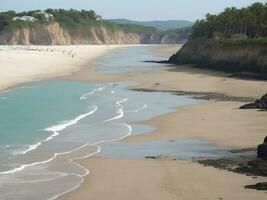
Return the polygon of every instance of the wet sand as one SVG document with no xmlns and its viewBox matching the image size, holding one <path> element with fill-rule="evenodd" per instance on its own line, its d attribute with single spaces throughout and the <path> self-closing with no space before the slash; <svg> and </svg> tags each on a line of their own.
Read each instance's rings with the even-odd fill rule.
<svg viewBox="0 0 267 200">
<path fill-rule="evenodd" d="M 179 199 L 190 200 L 211 200 L 222 199 L 235 200 L 240 199 L 244 200 L 259 199 L 266 199 L 266 193 L 253 190 L 247 190 L 242 187 L 246 184 L 254 184 L 258 181 L 262 180 L 261 178 L 255 179 L 246 176 L 224 171 L 209 167 L 204 167 L 196 163 L 189 161 L 176 161 L 163 159 L 155 160 L 119 160 L 94 157 L 80 162 L 84 166 L 89 168 L 91 173 L 80 188 L 64 197 L 58 199 L 73 200 L 123 200 L 145 200 L 149 199 L 158 200 L 175 200 Z"/>
<path fill-rule="evenodd" d="M 171 113 L 142 123 L 143 124 L 149 124 L 158 127 L 156 131 L 151 133 L 127 138 L 125 141 L 130 142 L 161 140 L 174 140 L 178 138 L 197 138 L 206 140 L 231 149 L 240 148 L 255 148 L 258 144 L 262 143 L 263 139 L 267 134 L 267 113 L 254 110 L 240 110 L 239 107 L 245 103 L 241 102 L 220 101 L 209 101 L 203 104 L 186 106 L 178 108 L 178 112 Z"/>
<path fill-rule="evenodd" d="M 224 199 L 266 199 L 266 192 L 244 189 L 244 185 L 253 184 L 262 181 L 267 181 L 265 177 L 256 179 L 247 176 L 203 166 L 189 161 L 161 159 L 157 160 L 120 160 L 95 157 L 78 161 L 83 165 L 88 168 L 91 172 L 80 188 L 60 198 L 60 199 L 73 200 L 95 199 L 99 200 L 136 199 L 174 199 L 189 200 L 201 199 L 205 200 Z M 239 106 L 245 103 L 241 101 L 221 101 L 216 99 L 202 104 L 181 107 L 175 112 L 144 122 L 137 122 L 143 124 L 150 124 L 158 127 L 156 131 L 143 135 L 125 138 L 123 142 L 135 142 L 185 138 L 199 138 L 214 142 L 221 146 L 229 148 L 249 148 L 261 143 L 267 132 L 267 113 L 254 110 L 238 110 Z M 79 73 L 74 73 L 71 79 L 80 80 L 107 81 L 133 80 L 139 83 L 135 88 L 156 90 L 217 93 L 233 97 L 247 97 L 255 100 L 266 92 L 267 82 L 236 79 L 227 77 L 227 74 L 181 66 L 174 70 L 157 71 L 153 72 L 133 73 L 125 75 L 108 75 L 96 73 L 93 68 L 84 68 Z M 168 50 L 164 49 L 161 53 Z"/>
</svg>

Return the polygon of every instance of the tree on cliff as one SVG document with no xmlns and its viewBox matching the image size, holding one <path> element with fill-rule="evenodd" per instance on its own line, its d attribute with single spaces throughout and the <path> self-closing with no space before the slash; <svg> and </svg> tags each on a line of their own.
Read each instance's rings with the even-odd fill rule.
<svg viewBox="0 0 267 200">
<path fill-rule="evenodd" d="M 217 33 L 221 33 L 225 37 L 230 37 L 235 34 L 241 34 L 245 35 L 249 38 L 254 38 L 267 37 L 267 4 L 255 3 L 250 6 L 246 8 L 238 9 L 234 7 L 230 8 L 226 8 L 223 12 L 217 15 L 213 15 L 207 14 L 205 19 L 199 20 L 194 24 L 192 34 L 192 38 L 200 37 L 204 37 L 209 38 L 213 37 Z"/>
</svg>

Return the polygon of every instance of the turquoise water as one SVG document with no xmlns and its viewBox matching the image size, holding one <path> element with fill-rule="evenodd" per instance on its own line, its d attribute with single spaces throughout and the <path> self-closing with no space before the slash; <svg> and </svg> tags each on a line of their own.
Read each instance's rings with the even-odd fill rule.
<svg viewBox="0 0 267 200">
<path fill-rule="evenodd" d="M 165 60 L 168 59 L 169 55 L 164 56 L 163 54 L 160 58 L 159 56 L 154 54 L 153 51 L 154 46 L 137 46 L 135 47 L 130 47 L 120 48 L 110 53 L 105 55 L 100 59 L 94 62 L 95 66 L 97 66 L 97 70 L 101 72 L 114 74 L 115 73 L 131 73 L 143 71 L 150 71 L 162 69 L 166 69 L 166 65 L 164 64 L 158 64 L 146 62 L 143 61 L 161 60 Z M 116 62 L 110 62 L 111 58 L 116 60 Z"/>
<path fill-rule="evenodd" d="M 41 200 L 54 199 L 63 194 L 77 188 L 83 182 L 83 178 L 89 174 L 88 170 L 75 162 L 76 159 L 89 157 L 97 153 L 103 156 L 118 157 L 122 155 L 134 158 L 144 157 L 148 153 L 165 153 L 169 151 L 174 152 L 173 147 L 167 149 L 165 143 L 138 144 L 128 145 L 117 142 L 130 135 L 143 134 L 151 131 L 156 128 L 149 126 L 132 124 L 131 122 L 150 119 L 163 114 L 174 111 L 174 107 L 193 104 L 202 102 L 188 97 L 156 92 L 151 93 L 131 91 L 126 88 L 136 83 L 130 82 L 104 83 L 98 83 L 74 81 L 50 80 L 26 84 L 0 93 L 0 199 L 25 200 Z M 98 70 L 108 73 L 141 71 L 146 70 L 156 70 L 162 68 L 162 65 L 149 64 L 141 62 L 146 58 L 150 59 L 154 57 L 150 47 L 140 47 L 122 49 L 108 54 L 94 63 Z M 189 144 L 187 140 L 179 143 Z M 192 142 L 201 146 L 197 140 Z M 188 153 L 187 158 L 193 155 Z M 176 155 L 180 152 L 176 150 Z"/>
<path fill-rule="evenodd" d="M 42 82 L 24 85 L 25 86 L 18 87 L 4 93 L 0 93 L 0 110 L 1 116 L 0 130 L 5 130 L 0 132 L 0 145 L 22 145 L 31 144 L 34 142 L 46 137 L 50 134 L 43 129 L 50 126 L 59 121 L 70 119 L 84 111 L 85 102 L 77 101 L 82 93 L 94 88 L 96 85 L 78 82 L 56 81 L 51 82 L 47 81 L 48 82 Z"/>
<path fill-rule="evenodd" d="M 0 178 L 0 199 L 50 199 L 61 193 L 71 190 L 81 183 L 84 176 L 88 174 L 88 170 L 72 161 L 77 158 L 86 157 L 99 152 L 103 143 L 112 142 L 130 135 L 148 132 L 155 128 L 148 126 L 132 125 L 128 122 L 148 119 L 172 111 L 175 106 L 197 103 L 197 101 L 187 97 L 180 97 L 169 94 L 137 92 L 128 90 L 127 87 L 134 83 L 127 82 L 98 84 L 94 83 L 74 81 L 56 81 L 37 82 L 25 85 L 0 94 L 1 101 L 0 106 L 1 119 L 0 132 L 1 147 Z M 40 193 L 44 194 L 40 198 Z"/>
</svg>

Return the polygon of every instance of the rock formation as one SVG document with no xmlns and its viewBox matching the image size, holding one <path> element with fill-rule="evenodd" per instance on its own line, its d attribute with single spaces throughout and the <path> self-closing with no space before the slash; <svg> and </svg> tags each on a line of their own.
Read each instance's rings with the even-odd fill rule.
<svg viewBox="0 0 267 200">
<path fill-rule="evenodd" d="M 190 39 L 177 53 L 170 57 L 169 63 L 180 64 L 191 64 L 198 68 L 202 68 L 227 72 L 236 73 L 244 72 L 247 73 L 254 73 L 259 75 L 263 78 L 267 78 L 267 47 L 264 43 L 260 44 L 253 43 L 246 43 L 240 44 L 233 41 L 217 41 L 212 39 L 200 38 Z"/>
<path fill-rule="evenodd" d="M 257 100 L 253 103 L 246 104 L 240 107 L 240 109 L 258 109 L 267 110 L 267 94 L 265 94 L 265 95 L 261 97 L 261 98 Z"/>
<path fill-rule="evenodd" d="M 257 157 L 259 158 L 263 158 L 261 159 L 267 160 L 267 135 L 264 140 L 263 144 L 258 145 L 257 152 Z"/>
</svg>

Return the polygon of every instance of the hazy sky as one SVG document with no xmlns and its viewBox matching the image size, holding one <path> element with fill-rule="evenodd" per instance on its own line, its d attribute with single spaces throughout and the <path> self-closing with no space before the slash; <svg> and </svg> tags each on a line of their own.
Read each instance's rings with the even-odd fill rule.
<svg viewBox="0 0 267 200">
<path fill-rule="evenodd" d="M 226 7 L 230 7 L 234 6 L 239 7 L 243 7 L 249 5 L 257 0 L 0 0 L 0 11 L 13 10 L 21 11 L 34 9 L 57 8 L 62 8 L 69 9 L 67 8 L 84 9 L 93 9 L 104 18 L 124 18 L 138 20 L 178 19 L 195 20 L 203 17 L 207 13 L 217 13 L 222 11 Z M 259 0 L 257 1 L 265 3 L 267 0 Z"/>
</svg>

